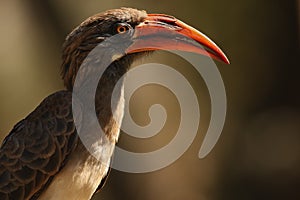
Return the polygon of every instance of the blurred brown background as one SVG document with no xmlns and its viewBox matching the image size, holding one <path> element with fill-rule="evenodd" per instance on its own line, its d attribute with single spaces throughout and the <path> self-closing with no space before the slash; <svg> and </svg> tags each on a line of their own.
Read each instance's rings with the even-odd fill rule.
<svg viewBox="0 0 300 200">
<path fill-rule="evenodd" d="M 280 0 L 264 1 L 245 0 L 241 1 L 235 0 L 221 1 L 171 0 L 150 1 L 142 0 L 86 1 L 30 0 L 26 1 L 2 0 L 0 4 L 0 43 L 0 126 L 1 140 L 15 124 L 36 107 L 41 100 L 51 93 L 63 88 L 60 78 L 60 58 L 61 46 L 66 35 L 83 20 L 93 14 L 112 8 L 124 6 L 144 9 L 151 13 L 164 13 L 173 15 L 201 30 L 217 42 L 231 60 L 231 65 L 217 63 L 225 84 L 228 100 L 228 110 L 226 122 L 221 138 L 214 149 L 205 159 L 199 160 L 197 155 L 209 123 L 210 113 L 210 102 L 206 87 L 200 75 L 195 75 L 195 71 L 182 60 L 161 51 L 146 61 L 166 63 L 183 73 L 191 83 L 196 91 L 200 102 L 201 116 L 200 130 L 193 144 L 183 156 L 170 166 L 155 172 L 143 174 L 130 174 L 113 170 L 106 185 L 101 193 L 97 194 L 93 199 L 114 200 L 118 199 L 169 200 L 185 199 L 192 200 L 213 200 L 226 199 L 230 200 L 275 199 L 300 199 L 300 109 L 299 24 L 300 1 L 294 0 L 284 1 Z M 123 133 L 119 145 L 127 149 L 146 152 L 163 146 L 171 140 L 178 127 L 179 113 L 178 103 L 173 95 L 163 87 L 155 86 L 146 86 L 137 91 L 130 101 L 135 102 L 131 107 L 133 118 L 141 125 L 149 123 L 147 111 L 151 104 L 160 103 L 166 107 L 169 117 L 166 125 L 159 135 L 145 141 L 131 138 Z"/>
</svg>

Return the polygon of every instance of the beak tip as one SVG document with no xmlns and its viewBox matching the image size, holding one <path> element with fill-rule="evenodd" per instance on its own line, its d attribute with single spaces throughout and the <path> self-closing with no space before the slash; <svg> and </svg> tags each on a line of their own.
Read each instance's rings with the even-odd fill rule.
<svg viewBox="0 0 300 200">
<path fill-rule="evenodd" d="M 215 54 L 217 58 L 218 59 L 226 64 L 230 64 L 230 62 L 228 58 L 224 52 L 215 44 L 213 43 L 214 44 L 213 49 L 215 50 Z"/>
<path fill-rule="evenodd" d="M 230 64 L 230 62 L 226 55 L 224 53 L 224 56 L 222 60 L 224 60 L 222 61 L 226 63 L 224 64 Z"/>
</svg>

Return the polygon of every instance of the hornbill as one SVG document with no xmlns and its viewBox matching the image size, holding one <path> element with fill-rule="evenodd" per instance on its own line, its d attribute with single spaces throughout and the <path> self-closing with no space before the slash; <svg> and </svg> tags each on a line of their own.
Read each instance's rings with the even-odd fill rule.
<svg viewBox="0 0 300 200">
<path fill-rule="evenodd" d="M 45 200 L 74 199 L 83 200 L 90 199 L 103 183 L 110 167 L 101 163 L 109 163 L 113 151 L 102 150 L 109 147 L 113 150 L 119 135 L 119 125 L 122 119 L 124 102 L 122 92 L 119 92 L 117 107 L 119 113 L 119 119 L 114 119 L 110 101 L 115 84 L 128 70 L 134 60 L 148 53 L 158 49 L 173 50 L 181 50 L 203 54 L 227 63 L 229 62 L 225 55 L 218 46 L 202 33 L 172 16 L 161 14 L 148 14 L 144 11 L 128 8 L 121 8 L 107 11 L 90 17 L 83 22 L 68 35 L 63 46 L 62 63 L 62 77 L 66 90 L 56 92 L 45 98 L 36 109 L 25 118 L 16 124 L 2 143 L 0 151 L 0 200 L 8 200 L 31 200 L 36 199 Z M 95 109 L 99 123 L 104 130 L 105 144 L 94 142 L 99 155 L 98 159 L 90 153 L 83 144 L 74 123 L 74 116 L 72 110 L 72 93 L 77 73 L 88 54 L 100 43 L 117 34 L 123 34 L 128 36 L 130 41 L 125 48 L 125 54 L 112 62 L 105 71 L 98 84 L 95 99 Z M 168 37 L 173 31 L 183 37 Z M 208 51 L 204 51 L 198 44 L 203 45 Z M 101 60 L 103 54 L 94 59 Z M 112 57 L 117 56 L 112 53 Z"/>
</svg>

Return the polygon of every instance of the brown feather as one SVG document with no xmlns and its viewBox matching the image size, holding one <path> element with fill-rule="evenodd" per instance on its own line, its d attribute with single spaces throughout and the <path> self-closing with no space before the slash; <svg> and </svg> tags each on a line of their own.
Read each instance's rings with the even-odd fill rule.
<svg viewBox="0 0 300 200">
<path fill-rule="evenodd" d="M 30 114 L 23 120 L 19 122 L 5 139 L 0 150 L 0 200 L 9 199 L 17 200 L 30 199 L 36 193 L 40 193 L 55 174 L 63 167 L 65 162 L 76 146 L 78 137 L 74 126 L 71 105 L 71 93 L 67 91 L 61 91 L 53 94 L 48 97 Z M 62 124 L 65 124 L 66 127 L 62 128 Z"/>
</svg>

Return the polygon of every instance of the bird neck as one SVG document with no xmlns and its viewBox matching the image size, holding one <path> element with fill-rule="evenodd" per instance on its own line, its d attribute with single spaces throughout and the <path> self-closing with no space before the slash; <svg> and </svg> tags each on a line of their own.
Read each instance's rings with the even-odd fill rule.
<svg viewBox="0 0 300 200">
<path fill-rule="evenodd" d="M 86 66 L 81 66 L 83 70 L 78 69 L 77 75 L 74 88 L 72 87 L 71 89 L 83 104 L 83 108 L 84 112 L 95 112 L 99 123 L 102 129 L 105 134 L 112 142 L 116 142 L 118 138 L 120 128 L 123 116 L 124 108 L 124 76 L 128 70 L 132 62 L 127 59 L 122 58 L 118 60 L 111 63 L 104 71 L 100 76 L 99 70 L 103 70 L 102 66 L 103 62 L 99 63 L 99 61 L 90 63 Z M 73 76 L 69 81 L 75 82 Z M 93 103 L 87 103 L 85 102 L 95 102 Z"/>
<path fill-rule="evenodd" d="M 127 68 L 120 68 L 115 64 L 110 66 L 104 73 L 100 80 L 96 91 L 95 100 L 95 108 L 98 119 L 101 127 L 104 132 L 111 140 L 116 141 L 118 137 L 121 124 L 123 116 L 124 108 L 124 76 L 127 71 Z"/>
<path fill-rule="evenodd" d="M 115 59 L 118 54 L 115 49 L 104 48 L 100 45 L 89 51 L 82 52 L 77 49 L 73 49 L 63 54 L 62 77 L 64 81 L 66 88 L 71 91 L 75 91 L 76 94 L 80 93 L 80 99 L 83 100 L 87 98 L 95 104 L 85 105 L 85 108 L 93 112 L 95 111 L 102 129 L 109 138 L 115 141 L 116 140 L 123 115 L 124 106 L 123 89 L 123 76 L 128 70 L 133 61 L 138 57 L 138 54 L 132 54 L 126 55 L 116 60 Z M 114 116 L 119 116 L 115 120 Z M 122 49 L 118 49 L 123 53 Z"/>
</svg>

